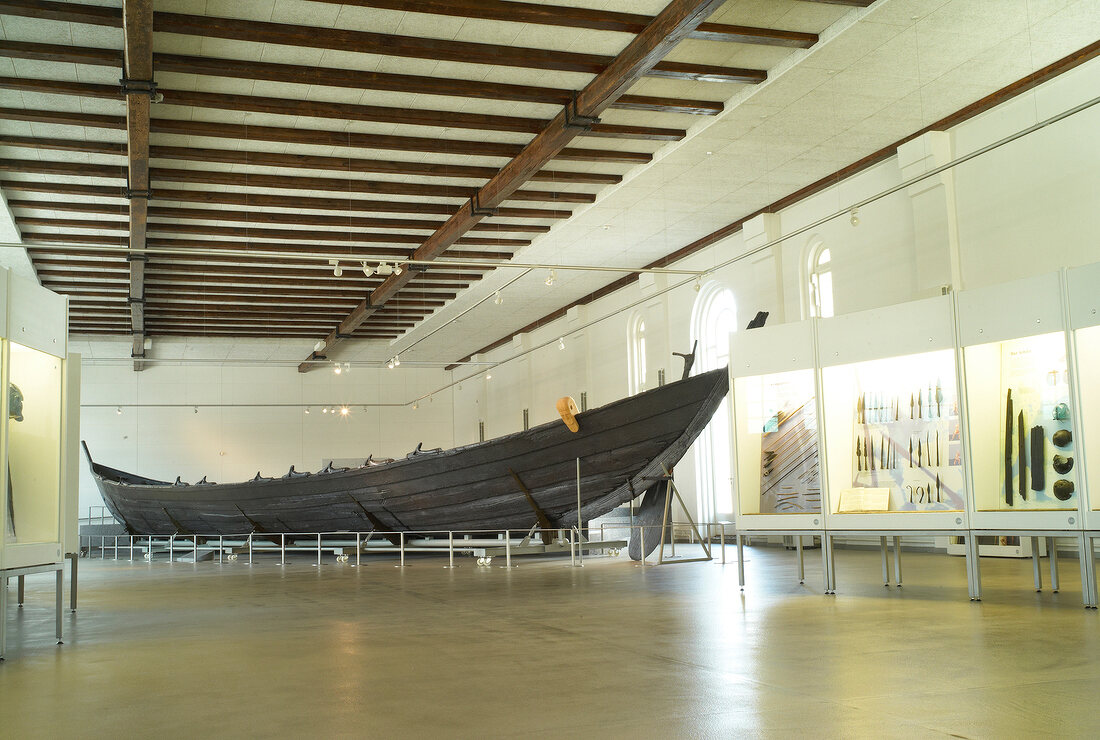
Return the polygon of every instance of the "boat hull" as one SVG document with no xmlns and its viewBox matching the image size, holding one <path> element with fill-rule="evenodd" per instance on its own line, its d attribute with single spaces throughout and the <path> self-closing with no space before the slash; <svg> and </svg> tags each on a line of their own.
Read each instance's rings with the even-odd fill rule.
<svg viewBox="0 0 1100 740">
<path fill-rule="evenodd" d="M 581 430 L 573 434 L 560 420 L 486 442 L 355 469 L 229 484 L 171 484 L 130 474 L 88 461 L 107 507 L 134 534 L 193 534 L 298 533 L 353 531 L 417 532 L 529 529 L 538 518 L 518 479 L 554 527 L 569 528 L 577 523 L 577 459 L 580 463 L 581 521 L 595 518 L 641 494 L 662 475 L 662 465 L 671 468 L 681 459 L 724 398 L 728 385 L 725 371 L 718 369 L 577 415 Z"/>
</svg>

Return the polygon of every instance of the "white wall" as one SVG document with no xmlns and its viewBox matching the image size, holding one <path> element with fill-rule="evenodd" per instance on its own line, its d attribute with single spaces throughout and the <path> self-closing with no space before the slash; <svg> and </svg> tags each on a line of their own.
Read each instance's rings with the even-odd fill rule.
<svg viewBox="0 0 1100 740">
<path fill-rule="evenodd" d="M 697 294 L 689 284 L 662 295 L 664 277 L 632 284 L 481 358 L 500 362 L 548 341 L 550 345 L 493 369 L 490 381 L 483 370 L 418 409 L 358 409 L 347 423 L 294 409 L 164 409 L 152 407 L 117 415 L 113 408 L 85 408 L 81 429 L 98 461 L 156 477 L 227 480 L 284 473 L 289 463 L 311 470 L 325 457 L 361 457 L 367 454 L 403 455 L 422 439 L 427 447 L 471 443 L 478 439 L 478 421 L 484 421 L 487 439 L 522 429 L 522 409 L 529 408 L 531 426 L 555 418 L 554 400 L 587 392 L 591 408 L 627 395 L 627 327 L 634 310 L 644 311 L 649 336 L 646 359 L 652 384 L 661 368 L 669 381 L 678 378 L 682 365 L 670 352 L 690 350 L 690 320 Z M 716 271 L 709 279 L 721 281 L 735 292 L 741 327 L 759 310 L 772 311 L 771 321 L 800 319 L 802 312 L 802 266 L 808 244 L 820 237 L 832 251 L 836 313 L 852 312 L 938 294 L 941 275 L 951 275 L 950 251 L 935 244 L 940 220 L 957 220 L 958 289 L 1100 260 L 1096 234 L 1100 233 L 1100 110 L 1094 108 L 956 168 L 942 219 L 927 219 L 927 201 L 921 201 L 921 219 L 915 218 L 915 194 L 905 189 L 860 209 L 858 226 L 851 225 L 848 214 L 785 241 L 780 247 Z M 167 402 L 228 404 L 255 401 L 375 402 L 387 393 L 404 400 L 446 382 L 442 371 L 359 371 L 339 380 L 327 372 L 301 376 L 291 369 L 157 367 L 135 374 L 128 367 L 88 367 L 84 379 L 84 403 Z M 948 132 L 957 157 L 1088 99 L 1100 88 L 1100 62 L 1095 60 Z M 898 158 L 889 159 L 779 213 L 779 232 L 784 235 L 904 181 Z M 742 233 L 682 260 L 676 267 L 708 269 L 746 251 Z M 676 473 L 685 493 L 695 489 L 694 457 L 690 451 Z M 98 499 L 86 475 L 81 488 L 82 504 Z M 453 373 L 456 380 L 475 372 L 468 366 Z M 606 315 L 610 317 L 586 328 L 583 324 Z M 558 350 L 557 337 L 565 337 L 566 350 Z"/>
</svg>

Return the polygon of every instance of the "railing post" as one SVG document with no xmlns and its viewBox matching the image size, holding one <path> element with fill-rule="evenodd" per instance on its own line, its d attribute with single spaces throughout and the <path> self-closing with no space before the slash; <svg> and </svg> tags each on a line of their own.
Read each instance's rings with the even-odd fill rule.
<svg viewBox="0 0 1100 740">
<path fill-rule="evenodd" d="M 726 564 L 725 536 L 725 523 L 723 522 L 720 526 L 720 536 L 721 558 L 721 562 L 723 565 Z"/>
<path fill-rule="evenodd" d="M 253 563 L 253 534 L 250 532 L 248 536 L 248 546 L 249 562 L 250 567 Z"/>
<path fill-rule="evenodd" d="M 174 539 L 175 535 L 174 534 L 170 536 L 169 547 L 170 563 L 174 561 Z"/>
<path fill-rule="evenodd" d="M 134 555 L 134 538 L 132 534 L 129 537 L 129 561 L 133 563 Z"/>
<path fill-rule="evenodd" d="M 405 567 L 405 533 L 400 531 L 399 536 L 400 564 L 399 567 Z"/>
<path fill-rule="evenodd" d="M 194 549 L 193 553 L 194 563 L 197 564 L 198 562 L 198 554 L 199 544 L 198 539 L 199 539 L 198 535 L 195 535 L 194 540 Z"/>
<path fill-rule="evenodd" d="M 506 564 L 506 568 L 512 568 L 511 557 L 510 531 L 505 529 L 505 544 Z"/>
<path fill-rule="evenodd" d="M 148 538 L 148 547 L 147 551 L 148 559 L 151 564 L 152 560 L 152 538 L 151 534 Z"/>
<path fill-rule="evenodd" d="M 454 560 L 453 537 L 453 531 L 448 530 L 448 541 L 449 561 L 449 565 L 446 567 L 453 569 L 454 567 Z"/>
<path fill-rule="evenodd" d="M 281 566 L 285 566 L 285 533 L 280 533 L 280 557 L 281 555 L 280 564 Z"/>
<path fill-rule="evenodd" d="M 219 564 L 223 564 L 224 550 L 224 535 L 219 535 Z"/>
<path fill-rule="evenodd" d="M 118 559 L 118 535 L 114 536 L 113 558 L 116 562 Z"/>
<path fill-rule="evenodd" d="M 317 533 L 317 567 L 321 567 L 322 556 L 321 545 L 322 537 L 321 533 Z"/>
<path fill-rule="evenodd" d="M 641 556 L 642 554 L 641 563 L 643 566 L 646 565 L 645 530 L 645 525 L 639 525 L 640 532 L 640 536 Z"/>
<path fill-rule="evenodd" d="M 361 556 L 360 538 L 360 534 L 358 531 L 356 534 L 356 567 L 360 566 L 361 561 L 360 554 Z"/>
</svg>

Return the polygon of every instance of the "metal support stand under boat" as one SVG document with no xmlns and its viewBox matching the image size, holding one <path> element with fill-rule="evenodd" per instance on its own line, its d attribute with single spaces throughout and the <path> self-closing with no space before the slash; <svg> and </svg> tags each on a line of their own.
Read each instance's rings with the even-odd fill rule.
<svg viewBox="0 0 1100 740">
<path fill-rule="evenodd" d="M 577 545 L 580 545 L 583 535 L 581 531 L 582 522 L 581 515 L 582 506 L 581 501 L 580 468 L 580 457 L 576 458 L 576 479 L 577 501 L 577 511 L 576 534 Z M 583 567 L 583 546 L 578 548 L 577 559 L 573 564 L 576 567 Z"/>
<path fill-rule="evenodd" d="M 661 526 L 660 540 L 657 548 L 658 552 L 657 566 L 665 563 L 664 550 L 666 543 L 666 535 L 671 533 L 673 541 L 675 538 L 674 527 L 670 527 L 670 514 L 673 498 L 678 502 L 691 527 L 694 536 L 698 538 L 706 556 L 699 558 L 682 558 L 670 562 L 684 563 L 689 562 L 704 562 L 712 560 L 710 542 L 704 539 L 680 494 L 675 484 L 670 470 L 662 462 L 662 469 L 666 478 L 664 509 Z"/>
</svg>

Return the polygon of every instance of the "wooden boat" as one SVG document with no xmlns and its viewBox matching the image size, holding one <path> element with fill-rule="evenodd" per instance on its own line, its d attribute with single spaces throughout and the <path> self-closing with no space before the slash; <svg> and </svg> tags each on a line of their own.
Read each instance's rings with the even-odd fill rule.
<svg viewBox="0 0 1100 740">
<path fill-rule="evenodd" d="M 443 451 L 415 451 L 406 458 L 349 469 L 328 468 L 314 474 L 292 470 L 280 478 L 262 478 L 231 484 L 164 482 L 97 464 L 84 446 L 93 475 L 109 511 L 133 534 L 196 534 L 299 533 L 351 531 L 408 532 L 494 530 L 527 530 L 537 523 L 545 530 L 573 527 L 577 521 L 578 458 L 582 522 L 598 517 L 661 483 L 663 465 L 670 469 L 681 459 L 724 398 L 729 386 L 725 369 L 704 373 L 576 415 L 580 431 L 572 432 L 559 420 L 492 440 Z"/>
</svg>

